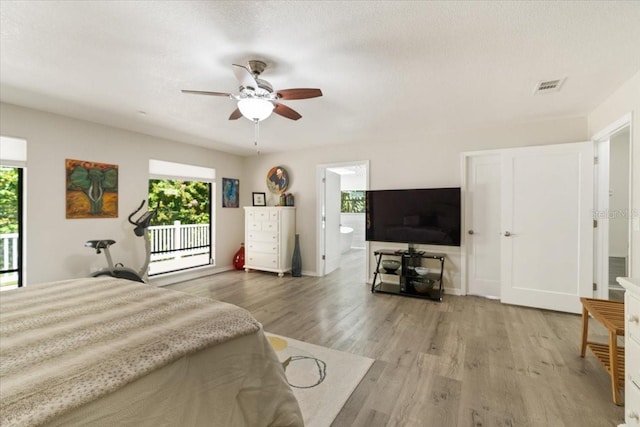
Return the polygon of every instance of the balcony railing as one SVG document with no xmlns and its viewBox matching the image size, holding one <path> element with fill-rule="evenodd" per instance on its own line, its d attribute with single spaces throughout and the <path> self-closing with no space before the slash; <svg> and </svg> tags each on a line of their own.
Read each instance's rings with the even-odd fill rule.
<svg viewBox="0 0 640 427">
<path fill-rule="evenodd" d="M 210 264 L 211 237 L 209 224 L 182 224 L 176 220 L 172 225 L 149 226 L 151 246 L 151 261 L 149 273 L 151 275 L 203 265 Z"/>
<path fill-rule="evenodd" d="M 2 249 L 0 260 L 0 271 L 18 269 L 18 233 L 9 233 L 7 234 L 0 234 L 0 246 Z"/>
<path fill-rule="evenodd" d="M 0 287 L 15 287 L 18 282 L 18 262 L 19 258 L 18 243 L 18 233 L 9 233 L 5 234 L 0 234 L 0 269 L 3 273 L 0 274 Z"/>
</svg>

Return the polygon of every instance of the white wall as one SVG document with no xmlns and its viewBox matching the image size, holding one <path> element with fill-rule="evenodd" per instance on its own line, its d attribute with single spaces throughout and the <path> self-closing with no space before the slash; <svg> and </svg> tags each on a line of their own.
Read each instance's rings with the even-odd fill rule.
<svg viewBox="0 0 640 427">
<path fill-rule="evenodd" d="M 370 160 L 370 189 L 386 189 L 461 186 L 461 153 L 468 151 L 583 141 L 587 140 L 587 124 L 584 118 L 569 118 L 490 128 L 443 133 L 425 134 L 423 139 L 418 141 L 389 141 L 383 144 L 362 144 L 323 148 L 274 154 L 265 154 L 248 158 L 246 173 L 247 191 L 266 191 L 265 175 L 272 166 L 281 165 L 288 170 L 290 178 L 289 191 L 294 192 L 297 209 L 297 231 L 300 235 L 303 266 L 303 272 L 317 272 L 316 257 L 316 182 L 316 165 Z M 449 273 L 446 285 L 453 289 L 460 289 L 461 248 L 455 247 L 422 246 L 421 249 L 448 253 L 449 258 L 447 262 Z M 384 247 L 396 247 L 385 243 Z M 273 197 L 270 204 L 275 204 Z"/>
<path fill-rule="evenodd" d="M 221 208 L 221 177 L 240 178 L 240 188 L 242 200 L 249 200 L 248 186 L 244 186 L 244 159 L 237 156 L 127 131 L 8 104 L 0 104 L 0 134 L 27 139 L 26 199 L 26 284 L 87 276 L 91 270 L 104 265 L 104 257 L 83 246 L 87 239 L 113 238 L 118 243 L 112 247 L 114 260 L 137 269 L 143 261 L 144 251 L 143 241 L 135 236 L 125 217 L 147 197 L 148 179 L 148 160 L 152 158 L 215 168 L 217 176 L 215 208 L 216 222 L 216 257 L 218 269 L 229 268 L 232 264 L 232 258 L 243 239 L 243 209 Z M 119 165 L 119 219 L 65 219 L 65 162 L 67 158 L 109 163 Z"/>
<path fill-rule="evenodd" d="M 628 230 L 630 221 L 628 216 L 624 215 L 629 209 L 629 162 L 630 134 L 627 130 L 616 135 L 610 139 L 610 176 L 609 185 L 610 189 L 609 206 L 609 255 L 612 257 L 627 257 L 629 245 L 629 235 Z"/>
<path fill-rule="evenodd" d="M 90 238 L 112 238 L 119 242 L 114 247 L 114 259 L 136 267 L 142 261 L 142 243 L 133 236 L 124 215 L 146 197 L 148 158 L 173 161 L 215 168 L 218 180 L 215 205 L 216 213 L 216 257 L 219 267 L 231 267 L 231 259 L 243 238 L 243 209 L 220 208 L 220 177 L 240 178 L 241 206 L 251 205 L 251 191 L 267 192 L 267 204 L 274 205 L 278 198 L 268 193 L 265 180 L 267 171 L 277 164 L 287 168 L 290 179 L 289 191 L 294 194 L 297 211 L 297 231 L 301 236 L 303 271 L 312 274 L 318 270 L 316 263 L 316 168 L 317 164 L 370 161 L 370 189 L 381 189 L 461 186 L 460 153 L 468 151 L 581 141 L 587 139 L 587 118 L 568 118 L 472 130 L 425 134 L 421 141 L 391 141 L 382 144 L 357 144 L 265 155 L 244 158 L 198 147 L 7 104 L 0 104 L 0 134 L 25 138 L 28 143 L 26 261 L 27 283 L 84 276 L 104 262 L 82 244 Z M 64 161 L 67 157 L 119 165 L 120 186 L 119 191 L 120 219 L 65 220 Z M 455 290 L 460 288 L 461 248 L 424 246 L 420 249 L 447 252 L 449 272 L 447 286 Z"/>
<path fill-rule="evenodd" d="M 630 264 L 632 276 L 636 277 L 640 276 L 640 133 L 637 128 L 640 124 L 640 71 L 624 83 L 612 94 L 588 115 L 588 125 L 589 135 L 593 136 L 609 126 L 627 114 L 631 113 L 633 122 L 631 132 L 632 169 L 631 173 L 632 179 L 631 201 L 632 209 L 632 223 L 631 256 Z"/>
</svg>

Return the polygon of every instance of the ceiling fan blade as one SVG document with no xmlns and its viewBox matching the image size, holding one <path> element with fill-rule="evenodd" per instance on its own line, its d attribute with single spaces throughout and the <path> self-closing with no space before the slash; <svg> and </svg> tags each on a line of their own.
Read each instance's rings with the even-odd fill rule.
<svg viewBox="0 0 640 427">
<path fill-rule="evenodd" d="M 257 89 L 259 87 L 258 84 L 250 70 L 246 66 L 236 64 L 232 64 L 234 68 L 233 69 L 234 74 L 236 78 L 242 87 L 247 88 Z"/>
<path fill-rule="evenodd" d="M 288 118 L 292 120 L 297 120 L 301 118 L 302 116 L 294 110 L 290 108 L 285 105 L 278 103 L 274 103 L 275 105 L 273 112 L 282 116 Z"/>
<path fill-rule="evenodd" d="M 207 91 L 187 90 L 182 90 L 183 93 L 192 94 L 205 95 L 218 96 L 231 97 L 231 93 L 213 92 Z"/>
<path fill-rule="evenodd" d="M 323 95 L 321 89 L 303 88 L 295 88 L 293 89 L 286 89 L 277 91 L 278 98 L 285 100 L 306 99 L 310 98 L 319 97 Z"/>
<path fill-rule="evenodd" d="M 239 108 L 236 108 L 231 114 L 229 117 L 229 120 L 236 120 L 243 116 Z"/>
</svg>

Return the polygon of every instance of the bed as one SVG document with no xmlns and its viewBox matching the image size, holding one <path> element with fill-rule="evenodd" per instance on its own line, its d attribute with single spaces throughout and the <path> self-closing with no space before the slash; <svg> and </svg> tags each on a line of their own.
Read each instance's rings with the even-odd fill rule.
<svg viewBox="0 0 640 427">
<path fill-rule="evenodd" d="M 74 426 L 78 425 L 115 426 L 302 426 L 303 422 L 297 402 L 284 376 L 284 372 L 259 323 L 245 310 L 232 305 L 175 291 L 115 278 L 101 277 L 54 282 L 7 291 L 0 293 L 0 426 Z"/>
</svg>

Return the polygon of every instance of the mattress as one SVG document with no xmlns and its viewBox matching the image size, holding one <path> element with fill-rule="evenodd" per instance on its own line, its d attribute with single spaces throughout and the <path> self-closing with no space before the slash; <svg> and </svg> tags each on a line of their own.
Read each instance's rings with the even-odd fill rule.
<svg viewBox="0 0 640 427">
<path fill-rule="evenodd" d="M 125 280 L 101 277 L 71 280 L 26 287 L 0 293 L 0 426 L 66 425 L 128 426 L 301 426 L 303 417 L 275 354 L 265 338 L 260 324 L 245 310 L 229 304 Z"/>
</svg>

